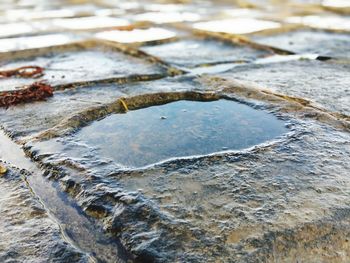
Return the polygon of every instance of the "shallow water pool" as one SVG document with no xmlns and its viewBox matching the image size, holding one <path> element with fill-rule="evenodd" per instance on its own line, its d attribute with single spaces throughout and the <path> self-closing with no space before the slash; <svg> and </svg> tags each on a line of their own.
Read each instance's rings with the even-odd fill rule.
<svg viewBox="0 0 350 263">
<path fill-rule="evenodd" d="M 141 167 L 172 158 L 200 155 L 204 155 L 227 150 L 237 150 L 247 148 L 274 138 L 286 132 L 285 124 L 273 115 L 237 102 L 222 99 L 217 101 L 206 102 L 184 101 L 173 102 L 168 104 L 131 111 L 124 114 L 116 114 L 96 122 L 80 131 L 77 135 L 80 139 L 98 148 L 101 156 L 113 159 L 116 163 L 130 167 Z"/>
</svg>

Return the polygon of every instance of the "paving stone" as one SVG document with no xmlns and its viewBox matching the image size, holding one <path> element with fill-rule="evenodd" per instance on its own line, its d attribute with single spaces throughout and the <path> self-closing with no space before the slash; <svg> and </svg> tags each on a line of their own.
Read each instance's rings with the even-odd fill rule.
<svg viewBox="0 0 350 263">
<path fill-rule="evenodd" d="M 345 34 L 317 31 L 310 31 L 304 30 L 302 31 L 293 31 L 282 34 L 267 36 L 254 37 L 253 40 L 261 44 L 268 45 L 278 48 L 288 50 L 297 53 L 312 53 L 335 58 L 350 58 L 350 40 L 349 35 Z"/>
<path fill-rule="evenodd" d="M 84 82 L 97 80 L 110 79 L 127 78 L 133 76 L 160 76 L 165 74 L 167 70 L 160 66 L 142 59 L 124 54 L 106 46 L 99 47 L 98 44 L 92 44 L 91 48 L 88 44 L 82 44 L 63 46 L 61 48 L 51 49 L 47 52 L 43 54 L 35 55 L 35 51 L 24 56 L 17 56 L 20 58 L 8 62 L 2 68 L 3 70 L 12 69 L 24 66 L 33 65 L 44 68 L 44 75 L 37 80 L 45 79 L 51 85 L 67 84 L 77 82 Z M 24 85 L 32 83 L 33 79 L 23 78 L 9 78 L 0 80 L 0 90 L 9 90 L 21 88 Z"/>
<path fill-rule="evenodd" d="M 136 29 L 129 31 L 116 31 L 118 30 L 111 31 L 107 31 L 101 32 L 96 34 L 96 37 L 101 39 L 106 40 L 112 41 L 120 43 L 143 43 L 168 40 L 173 39 L 177 34 L 173 31 L 161 28 L 156 28 L 140 29 Z"/>
<path fill-rule="evenodd" d="M 311 16 L 303 16 L 297 17 L 299 16 L 291 17 L 287 18 L 285 21 L 289 23 L 293 23 L 302 24 L 309 27 L 319 29 L 323 29 L 339 31 L 350 32 L 350 21 L 349 17 L 331 16 L 333 15 L 325 16 L 309 15 Z"/>
<path fill-rule="evenodd" d="M 124 27 L 130 25 L 130 23 L 125 19 L 116 18 L 99 16 L 91 16 L 91 17 L 69 18 L 65 18 L 53 20 L 53 25 L 54 25 L 61 28 L 71 30 L 88 30 L 108 28 L 113 28 Z"/>
<path fill-rule="evenodd" d="M 44 35 L 30 36 L 14 38 L 6 38 L 0 39 L 0 53 L 3 53 L 13 51 L 24 50 L 29 49 L 49 47 L 56 46 L 69 43 L 74 42 L 82 38 L 78 36 L 74 36 L 67 34 L 60 34 L 48 34 Z"/>
<path fill-rule="evenodd" d="M 0 261 L 5 262 L 88 262 L 88 256 L 83 254 L 66 242 L 61 235 L 59 226 L 48 214 L 42 205 L 33 194 L 21 177 L 20 172 L 10 168 L 6 175 L 0 177 L 0 190 L 2 194 L 0 208 Z"/>
<path fill-rule="evenodd" d="M 60 123 L 64 119 L 84 110 L 101 105 L 112 102 L 124 96 L 158 92 L 162 91 L 166 92 L 183 91 L 188 91 L 197 88 L 197 86 L 181 81 L 179 85 L 176 80 L 165 80 L 150 82 L 145 82 L 125 84 L 111 84 L 89 85 L 85 87 L 56 92 L 54 96 L 45 101 L 11 107 L 7 109 L 0 109 L 0 115 L 2 119 L 2 127 L 14 137 L 19 138 L 35 134 L 42 131 L 49 129 Z"/>
<path fill-rule="evenodd" d="M 164 44 L 161 45 L 147 46 L 140 49 L 146 52 L 160 58 L 168 63 L 178 65 L 176 66 L 188 67 L 192 68 L 198 66 L 208 64 L 236 63 L 247 61 L 249 62 L 258 58 L 267 56 L 271 54 L 271 52 L 254 49 L 246 46 L 230 44 L 214 40 L 194 39 L 186 39 L 178 41 Z"/>
<path fill-rule="evenodd" d="M 106 102 L 115 99 L 124 95 L 115 85 L 104 86 L 103 85 L 93 88 L 82 88 L 75 90 L 68 90 L 61 92 L 56 92 L 54 96 L 46 101 L 33 103 L 34 104 L 26 104 L 16 107 L 12 107 L 6 110 L 0 108 L 1 114 L 4 117 L 2 125 L 8 132 L 13 133 L 14 136 L 23 136 L 44 130 L 52 127 L 60 122 L 61 120 L 74 113 L 90 107 L 99 105 L 102 102 Z"/>
<path fill-rule="evenodd" d="M 41 22 L 25 22 L 27 23 L 21 22 L 15 23 L 1 24 L 0 27 L 0 36 L 1 38 L 25 35 L 43 33 L 48 30 L 52 28 L 52 24 L 50 27 L 50 21 L 43 21 Z"/>
<path fill-rule="evenodd" d="M 77 173 L 94 175 L 93 179 L 77 182 L 84 193 L 75 196 L 91 214 L 98 213 L 100 207 L 115 207 L 107 210 L 103 223 L 108 232 L 119 234 L 123 241 L 139 260 L 151 259 L 160 262 L 172 262 L 178 260 L 187 260 L 191 262 L 199 262 L 205 259 L 243 262 L 261 259 L 272 261 L 276 258 L 289 259 L 302 258 L 308 260 L 313 258 L 320 259 L 340 260 L 349 253 L 344 243 L 349 234 L 346 230 L 348 225 L 347 194 L 342 192 L 347 186 L 346 178 L 348 167 L 343 161 L 348 159 L 349 145 L 349 134 L 326 126 L 314 121 L 290 119 L 290 114 L 286 113 L 278 116 L 288 122 L 290 132 L 269 143 L 248 150 L 199 158 L 195 156 L 186 160 L 174 159 L 162 164 L 135 170 L 118 165 L 115 160 L 102 155 L 97 144 L 77 140 L 74 135 L 55 138 L 45 141 L 29 143 L 26 147 L 45 164 L 58 165 L 63 169 L 74 166 Z M 152 103 L 150 98 L 158 99 L 158 94 L 144 99 L 135 97 L 136 101 Z M 292 250 L 284 241 L 304 244 Z M 326 247 L 327 255 L 318 249 L 316 243 Z M 301 113 L 305 110 L 299 104 L 295 109 Z M 261 110 L 258 105 L 251 101 L 249 105 Z M 89 201 L 96 195 L 100 196 L 99 200 Z M 342 178 L 342 184 L 333 178 Z M 131 97 L 128 105 L 133 105 Z M 309 238 L 304 238 L 305 230 Z M 96 189 L 90 184 L 99 185 Z M 250 94 L 254 99 L 254 90 Z"/>
<path fill-rule="evenodd" d="M 230 72 L 225 73 L 222 77 L 233 78 L 253 82 L 262 87 L 282 94 L 308 99 L 316 103 L 322 107 L 328 110 L 345 114 L 350 115 L 350 92 L 348 84 L 350 80 L 350 66 L 347 64 L 339 64 L 330 62 L 312 61 L 296 61 L 280 63 L 274 63 L 261 65 L 236 67 Z"/>
<path fill-rule="evenodd" d="M 0 78 L 0 91 L 6 90 L 18 94 L 17 89 L 41 80 L 53 85 L 54 95 L 45 101 L 28 102 L 0 109 L 0 164 L 5 163 L 9 173 L 0 175 L 0 262 L 296 262 L 349 262 L 350 214 L 349 190 L 350 122 L 349 4 L 347 0 L 227 0 L 207 1 L 193 0 L 137 1 L 7 0 L 0 3 L 0 70 L 32 65 L 45 67 L 44 75 L 36 78 Z"/>
<path fill-rule="evenodd" d="M 250 18 L 232 18 L 234 19 L 221 20 L 195 23 L 193 26 L 194 29 L 211 32 L 226 33 L 230 34 L 241 35 L 255 33 L 260 32 L 266 30 L 270 30 L 277 29 L 281 28 L 281 24 L 277 22 L 261 20 Z"/>
<path fill-rule="evenodd" d="M 201 17 L 197 14 L 196 13 L 182 12 L 183 13 L 178 12 L 174 12 L 170 13 L 170 12 L 165 13 L 157 12 L 147 12 L 149 13 L 138 14 L 132 17 L 134 21 L 141 21 L 152 22 L 156 24 L 174 23 L 183 22 L 187 22 L 191 21 L 191 22 L 200 20 Z"/>
</svg>

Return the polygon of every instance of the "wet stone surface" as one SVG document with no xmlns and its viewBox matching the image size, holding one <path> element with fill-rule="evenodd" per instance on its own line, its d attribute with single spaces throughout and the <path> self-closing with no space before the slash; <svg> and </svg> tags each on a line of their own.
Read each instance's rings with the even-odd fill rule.
<svg viewBox="0 0 350 263">
<path fill-rule="evenodd" d="M 342 191 L 348 188 L 347 172 L 349 168 L 344 161 L 348 159 L 350 147 L 349 143 L 349 134 L 318 123 L 314 121 L 299 121 L 291 120 L 287 122 L 291 131 L 277 140 L 245 151 L 215 155 L 211 157 L 176 160 L 146 169 L 126 171 L 109 159 L 99 157 L 98 149 L 69 137 L 31 143 L 27 145 L 32 153 L 44 163 L 63 168 L 62 182 L 74 181 L 73 185 L 64 183 L 66 187 L 88 213 L 99 217 L 107 232 L 116 233 L 139 260 L 144 261 L 149 258 L 157 262 L 170 262 L 177 261 L 200 262 L 205 259 L 211 262 L 219 261 L 258 262 L 264 260 L 269 262 L 279 258 L 294 260 L 298 258 L 309 259 L 324 259 L 337 260 L 347 256 L 349 252 L 343 244 L 349 233 L 345 231 L 349 214 L 347 207 L 348 194 Z M 305 244 L 291 248 L 285 242 Z M 318 245 L 327 247 L 327 254 L 318 250 Z M 308 229 L 308 239 L 303 238 L 304 229 Z M 335 222 L 332 218 L 339 218 Z M 80 190 L 75 190 L 78 185 Z"/>
<path fill-rule="evenodd" d="M 251 18 L 233 18 L 231 19 L 221 20 L 205 22 L 201 22 L 194 24 L 194 29 L 210 32 L 227 33 L 236 35 L 240 34 L 244 35 L 247 34 L 251 34 L 265 31 L 270 30 L 279 29 L 281 26 L 281 24 L 277 22 L 262 20 Z"/>
<path fill-rule="evenodd" d="M 6 53 L 4 52 L 23 50 L 37 48 L 42 48 L 47 47 L 56 46 L 73 42 L 82 39 L 78 36 L 74 36 L 67 34 L 62 34 L 56 33 L 58 34 L 50 34 L 34 36 L 26 36 L 14 38 L 4 38 L 0 39 L 0 53 Z"/>
<path fill-rule="evenodd" d="M 158 57 L 169 63 L 184 67 L 190 67 L 190 68 L 202 65 L 212 64 L 249 62 L 258 58 L 267 56 L 272 53 L 266 51 L 258 50 L 244 46 L 234 45 L 213 40 L 188 40 L 183 40 L 171 43 L 147 47 L 143 47 L 142 50 L 150 54 Z"/>
<path fill-rule="evenodd" d="M 0 70 L 12 69 L 27 65 L 35 65 L 45 68 L 44 75 L 37 80 L 43 79 L 52 85 L 67 84 L 77 82 L 119 78 L 127 78 L 131 76 L 152 75 L 160 75 L 164 74 L 164 69 L 152 63 L 134 57 L 128 56 L 122 53 L 114 52 L 97 48 L 91 50 L 82 48 L 80 50 L 68 51 L 63 51 L 59 53 L 49 53 L 43 56 L 33 57 L 29 57 L 25 59 L 19 59 L 15 62 L 11 62 L 4 65 Z M 18 88 L 33 81 L 30 79 L 16 78 L 14 79 L 4 79 L 0 80 L 1 90 L 9 90 Z"/>
<path fill-rule="evenodd" d="M 65 18 L 57 19 L 53 20 L 53 25 L 60 27 L 67 30 L 94 30 L 102 28 L 115 28 L 127 26 L 129 25 L 129 24 L 128 20 L 109 17 L 97 16 L 90 16 L 88 17 L 69 18 Z"/>
<path fill-rule="evenodd" d="M 31 24 L 25 23 L 11 23 L 7 24 L 1 24 L 0 27 L 0 37 L 9 37 L 24 34 L 22 35 L 33 33 L 40 33 L 40 32 L 39 28 L 44 26 L 48 27 L 49 26 L 45 23 L 42 24 L 38 23 L 35 25 L 35 23 L 29 23 Z M 42 28 L 43 32 L 46 28 Z M 35 29 L 35 27 L 38 27 L 38 29 Z"/>
<path fill-rule="evenodd" d="M 172 39 L 176 36 L 176 32 L 169 30 L 157 27 L 154 27 L 146 29 L 135 29 L 128 31 L 106 31 L 95 34 L 97 38 L 110 41 L 127 44 L 138 44 L 161 41 L 167 41 Z"/>
<path fill-rule="evenodd" d="M 331 30 L 343 32 L 349 32 L 350 30 L 350 21 L 349 17 L 346 16 L 342 17 L 334 15 L 310 15 L 306 16 L 293 16 L 286 19 L 286 22 L 291 23 L 299 24 L 316 29 Z"/>
<path fill-rule="evenodd" d="M 9 169 L 6 175 L 0 177 L 0 190 L 2 194 L 0 204 L 0 262 L 68 262 L 88 262 L 88 257 L 80 252 L 62 239 L 59 227 L 55 221 L 49 216 L 42 205 L 28 188 L 22 179 L 19 170 Z"/>
<path fill-rule="evenodd" d="M 0 2 L 0 70 L 30 65 L 45 67 L 44 75 L 37 78 L 0 78 L 0 91 L 21 89 L 24 85 L 43 80 L 54 86 L 53 96 L 44 101 L 36 101 L 0 109 L 0 163 L 5 164 L 9 171 L 0 177 L 0 262 L 243 262 L 328 262 L 332 263 L 349 262 L 350 214 L 349 190 L 350 146 L 349 6 L 342 1 L 297 0 L 141 1 L 97 1 L 43 0 L 15 1 Z"/>
<path fill-rule="evenodd" d="M 123 93 L 115 86 L 105 86 L 101 85 L 94 88 L 83 88 L 58 92 L 56 92 L 55 96 L 43 102 L 37 102 L 33 104 L 20 106 L 7 109 L 0 109 L 0 113 L 2 117 L 2 127 L 11 134 L 16 137 L 29 135 L 46 129 L 51 128 L 68 116 L 88 108 L 99 105 L 103 101 L 108 101 L 123 96 Z"/>
<path fill-rule="evenodd" d="M 7 109 L 0 109 L 0 114 L 2 121 L 1 125 L 3 129 L 17 139 L 32 135 L 54 127 L 66 118 L 93 107 L 101 106 L 105 103 L 109 103 L 115 101 L 124 96 L 160 92 L 187 91 L 195 89 L 205 89 L 191 79 L 187 81 L 175 78 L 169 79 L 158 80 L 147 82 L 138 82 L 126 84 L 120 84 L 114 83 L 110 84 L 88 85 L 83 87 L 56 92 L 54 96 L 45 101 L 20 105 L 16 107 L 11 107 Z"/>
<path fill-rule="evenodd" d="M 324 62 L 308 60 L 298 60 L 289 62 L 265 64 L 266 65 L 243 66 L 235 68 L 231 71 L 223 74 L 223 77 L 232 78 L 256 83 L 263 88 L 268 89 L 283 94 L 307 99 L 328 110 L 348 115 L 350 115 L 350 91 L 349 87 L 350 75 L 350 65 L 333 62 Z"/>
<path fill-rule="evenodd" d="M 346 177 L 346 172 L 349 168 L 340 160 L 349 153 L 349 136 L 323 127 L 308 124 L 308 134 L 298 134 L 286 143 L 277 144 L 264 150 L 228 156 L 222 160 L 188 162 L 186 166 L 180 164 L 174 169 L 167 167 L 136 173 L 127 174 L 119 173 L 117 177 L 125 188 L 137 192 L 153 201 L 162 214 L 170 216 L 172 228 L 168 232 L 177 233 L 177 237 L 169 237 L 173 240 L 181 240 L 182 245 L 173 250 L 173 257 L 200 263 L 205 258 L 210 258 L 210 262 L 220 261 L 257 262 L 280 260 L 294 261 L 300 258 L 314 263 L 320 260 L 343 260 L 349 257 L 346 246 L 340 245 L 337 240 L 346 240 L 350 232 L 345 231 L 349 214 L 349 210 L 342 211 L 347 194 L 342 198 L 336 194 L 342 188 L 331 174 L 337 176 L 342 173 Z M 161 250 L 163 240 L 160 244 L 155 242 L 149 245 L 149 250 L 154 246 Z M 337 140 L 328 140 L 329 134 L 336 135 Z M 315 181 L 319 180 L 321 175 L 323 182 L 315 185 Z M 206 250 L 202 249 L 203 243 L 211 248 Z M 348 188 L 348 183 L 343 182 L 343 190 Z M 327 246 L 325 254 L 319 247 Z M 331 153 L 325 149 L 326 145 L 332 148 Z M 297 245 L 291 250 L 289 242 Z M 156 231 L 157 227 L 153 224 L 152 231 Z M 328 159 L 329 153 L 333 156 L 332 160 Z M 312 139 L 317 134 L 317 142 Z M 298 131 L 303 133 L 305 127 Z M 311 152 L 305 149 L 314 148 Z M 131 224 L 125 227 L 134 228 Z M 162 236 L 159 232 L 159 237 L 162 241 Z M 308 238 L 304 237 L 306 231 Z M 293 152 L 292 157 L 288 152 Z"/>
<path fill-rule="evenodd" d="M 268 45 L 282 49 L 291 51 L 295 53 L 312 53 L 333 58 L 350 58 L 350 40 L 349 35 L 345 34 L 325 32 L 311 31 L 293 31 L 287 33 L 271 36 L 263 36 L 252 38 L 257 42 L 266 45 Z"/>
</svg>

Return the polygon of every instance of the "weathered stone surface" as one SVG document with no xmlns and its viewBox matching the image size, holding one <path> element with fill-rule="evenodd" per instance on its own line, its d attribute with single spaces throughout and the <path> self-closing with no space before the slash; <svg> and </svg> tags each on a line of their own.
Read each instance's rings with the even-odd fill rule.
<svg viewBox="0 0 350 263">
<path fill-rule="evenodd" d="M 0 205 L 0 261 L 5 262 L 88 262 L 88 257 L 80 252 L 69 244 L 62 238 L 60 229 L 56 222 L 50 217 L 44 207 L 32 193 L 21 176 L 20 171 L 10 168 L 6 175 L 0 177 L 0 190 L 1 194 Z"/>
<path fill-rule="evenodd" d="M 0 176 L 0 262 L 251 262 L 350 262 L 349 237 L 350 208 L 349 197 L 350 143 L 349 42 L 349 6 L 344 6 L 343 0 L 288 0 L 148 1 L 41 1 L 9 1 L 0 2 L 0 66 L 5 69 L 31 64 L 45 67 L 44 76 L 36 79 L 15 77 L 0 80 L 0 90 L 8 90 L 43 79 L 54 86 L 54 95 L 47 100 L 0 109 L 0 159 L 7 162 L 9 173 Z M 92 130 L 102 118 L 105 122 L 118 115 L 145 108 L 185 100 L 208 102 L 224 98 L 258 113 L 256 121 L 265 129 L 272 128 L 261 116 L 268 116 L 286 125 L 283 132 L 261 141 L 246 143 L 254 125 L 249 125 L 251 119 L 240 118 L 235 124 L 240 131 L 234 139 L 251 148 L 206 152 L 199 156 L 179 156 L 140 168 L 124 167 L 122 160 L 130 150 L 138 150 L 138 145 L 113 146 L 115 134 Z M 135 120 L 122 132 L 147 140 L 138 132 L 147 128 L 149 115 L 146 119 Z M 201 130 L 191 129 L 192 121 L 183 121 L 195 137 L 202 136 Z M 105 145 L 86 140 L 91 134 L 105 141 Z M 146 137 L 159 136 L 161 125 L 151 125 L 155 132 Z M 215 133 L 220 126 L 221 121 L 209 127 Z M 156 120 L 167 121 L 167 116 L 161 116 Z M 116 121 L 110 124 L 114 127 L 122 124 Z M 163 138 L 162 144 L 172 141 Z M 171 143 L 176 147 L 180 140 Z M 3 131 L 12 136 L 12 141 Z"/>
<path fill-rule="evenodd" d="M 263 88 L 283 94 L 307 99 L 316 103 L 328 110 L 345 114 L 350 115 L 350 91 L 349 87 L 350 77 L 350 64 L 339 63 L 331 61 L 327 62 L 317 61 L 297 61 L 257 65 L 253 65 L 237 67 L 226 73 L 222 74 L 223 77 L 247 81 L 255 83 Z"/>
<path fill-rule="evenodd" d="M 60 177 L 74 181 L 79 187 L 79 191 L 69 190 L 89 214 L 98 218 L 108 232 L 115 233 L 140 261 L 172 262 L 176 261 L 197 262 L 207 261 L 240 262 L 272 262 L 279 259 L 296 260 L 330 259 L 335 261 L 347 258 L 350 252 L 346 244 L 349 234 L 346 230 L 349 216 L 346 190 L 349 184 L 347 176 L 350 149 L 348 132 L 339 130 L 310 119 L 298 120 L 293 118 L 294 112 L 286 113 L 279 112 L 282 106 L 301 113 L 307 110 L 298 103 L 286 102 L 276 97 L 274 103 L 263 106 L 250 101 L 250 105 L 260 108 L 267 108 L 288 122 L 289 133 L 274 141 L 247 150 L 185 160 L 173 160 L 157 166 L 138 170 L 125 170 L 112 161 L 100 157 L 93 145 L 75 141 L 69 137 L 43 142 L 34 142 L 27 145 L 29 151 L 33 153 L 41 162 L 63 168 Z M 226 88 L 225 95 L 244 99 L 239 94 L 231 93 Z M 86 176 L 71 177 L 70 169 Z M 337 222 L 332 219 L 339 218 Z"/>
<path fill-rule="evenodd" d="M 11 107 L 7 109 L 0 109 L 0 114 L 2 121 L 1 125 L 8 133 L 17 138 L 35 134 L 53 127 L 58 124 L 63 120 L 89 108 L 101 106 L 107 103 L 111 103 L 121 97 L 162 91 L 166 92 L 190 90 L 202 88 L 190 78 L 188 81 L 179 80 L 175 78 L 173 79 L 168 79 L 146 82 L 123 84 L 114 83 L 110 84 L 88 84 L 84 87 L 55 92 L 54 96 L 46 101 L 37 102 L 29 104 L 18 105 L 17 107 Z"/>
<path fill-rule="evenodd" d="M 209 64 L 234 63 L 247 62 L 255 60 L 257 58 L 269 55 L 270 53 L 266 51 L 258 50 L 244 46 L 232 45 L 218 41 L 201 39 L 199 40 L 186 40 L 154 46 L 147 47 L 143 47 L 142 50 L 150 54 L 158 57 L 169 63 L 174 64 L 179 66 L 192 67 Z"/>
<path fill-rule="evenodd" d="M 79 37 L 73 36 L 69 34 L 62 34 L 58 33 L 56 34 L 49 34 L 33 36 L 26 36 L 14 38 L 4 38 L 0 39 L 0 53 L 11 52 L 22 50 L 38 48 L 50 47 L 70 43 L 80 39 Z"/>
<path fill-rule="evenodd" d="M 262 36 L 253 38 L 254 41 L 261 44 L 268 45 L 278 48 L 288 50 L 297 53 L 312 53 L 333 58 L 350 58 L 350 40 L 348 35 L 346 34 L 328 32 L 316 31 L 293 31 L 282 34 L 275 35 L 269 36 Z"/>
<path fill-rule="evenodd" d="M 93 41 L 91 45 L 82 43 L 83 44 L 61 46 L 54 49 L 47 49 L 47 52 L 40 51 L 39 54 L 24 53 L 14 54 L 17 59 L 7 57 L 8 63 L 2 66 L 1 70 L 6 70 L 31 65 L 39 66 L 44 68 L 43 75 L 35 80 L 44 80 L 48 83 L 55 86 L 66 84 L 93 81 L 126 79 L 144 76 L 151 78 L 160 77 L 166 74 L 166 69 L 154 63 L 149 62 L 145 59 L 135 57 L 126 55 L 111 47 L 101 45 L 101 47 Z M 33 82 L 33 79 L 23 78 L 5 78 L 0 80 L 0 90 L 9 90 L 18 89 Z"/>
</svg>

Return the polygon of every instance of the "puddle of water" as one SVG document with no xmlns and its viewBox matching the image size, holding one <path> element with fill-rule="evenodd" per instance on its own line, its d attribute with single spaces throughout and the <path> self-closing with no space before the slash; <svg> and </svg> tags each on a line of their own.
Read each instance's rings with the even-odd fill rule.
<svg viewBox="0 0 350 263">
<path fill-rule="evenodd" d="M 196 29 L 212 32 L 216 32 L 232 34 L 247 34 L 261 31 L 265 30 L 276 29 L 281 27 L 280 23 L 270 21 L 254 19 L 250 18 L 236 18 L 232 19 L 220 20 L 215 21 L 195 23 L 193 26 Z"/>
<path fill-rule="evenodd" d="M 174 38 L 176 35 L 176 33 L 172 31 L 160 28 L 151 28 L 147 29 L 136 29 L 129 31 L 120 31 L 116 30 L 97 33 L 95 36 L 98 38 L 111 41 L 122 43 L 138 43 L 156 41 L 164 40 Z"/>
<path fill-rule="evenodd" d="M 227 100 L 217 100 L 219 101 L 206 102 L 179 101 L 160 106 L 156 106 L 128 112 L 127 114 L 116 114 L 96 122 L 80 131 L 76 136 L 89 144 L 97 147 L 102 156 L 113 159 L 119 164 L 131 167 L 141 167 L 172 158 L 199 155 L 204 155 L 227 150 L 236 150 L 246 148 L 264 142 L 284 133 L 286 129 L 283 122 L 279 120 L 274 116 L 263 111 L 256 110 L 246 105 Z"/>
</svg>

